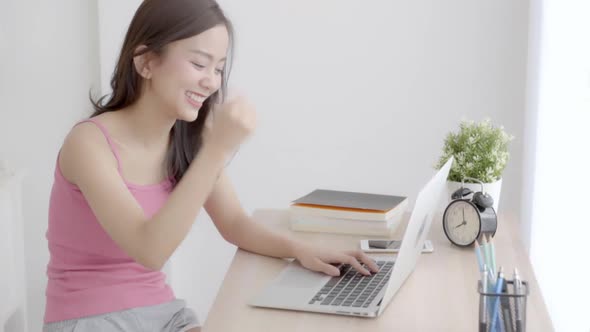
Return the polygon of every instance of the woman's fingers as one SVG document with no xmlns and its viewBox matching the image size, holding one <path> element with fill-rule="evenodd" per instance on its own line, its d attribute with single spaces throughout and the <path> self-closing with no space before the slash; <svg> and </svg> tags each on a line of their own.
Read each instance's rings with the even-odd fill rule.
<svg viewBox="0 0 590 332">
<path fill-rule="evenodd" d="M 339 276 L 340 272 L 338 268 L 330 264 L 326 263 L 318 258 L 315 258 L 311 264 L 312 264 L 311 269 L 320 272 L 324 273 L 331 276 Z"/>
<path fill-rule="evenodd" d="M 375 261 L 363 252 L 359 250 L 344 252 L 338 252 L 330 251 L 320 254 L 316 250 L 305 253 L 303 253 L 299 259 L 303 266 L 311 270 L 324 273 L 331 276 L 339 276 L 340 272 L 339 268 L 335 266 L 335 263 L 347 264 L 363 275 L 371 275 L 371 272 L 376 273 L 380 270 Z"/>
<path fill-rule="evenodd" d="M 360 250 L 356 250 L 348 253 L 369 267 L 370 270 L 375 273 L 379 272 L 379 267 L 372 258 L 367 255 L 362 251 Z"/>
<path fill-rule="evenodd" d="M 329 261 L 333 261 L 337 262 L 351 265 L 354 269 L 365 275 L 370 275 L 371 273 L 361 265 L 357 258 L 351 255 L 345 254 L 347 253 L 344 253 L 340 254 L 335 254 L 335 256 Z"/>
</svg>

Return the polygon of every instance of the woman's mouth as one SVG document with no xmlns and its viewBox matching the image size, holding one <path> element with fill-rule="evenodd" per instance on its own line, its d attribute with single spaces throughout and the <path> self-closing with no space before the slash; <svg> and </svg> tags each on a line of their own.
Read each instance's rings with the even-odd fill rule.
<svg viewBox="0 0 590 332">
<path fill-rule="evenodd" d="M 206 97 L 195 93 L 190 91 L 188 91 L 184 94 L 187 98 L 187 100 L 194 108 L 199 109 L 202 105 Z"/>
</svg>

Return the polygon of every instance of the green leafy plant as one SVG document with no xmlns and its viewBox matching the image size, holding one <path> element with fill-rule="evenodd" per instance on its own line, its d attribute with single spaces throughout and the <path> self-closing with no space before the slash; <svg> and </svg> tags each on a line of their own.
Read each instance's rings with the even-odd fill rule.
<svg viewBox="0 0 590 332">
<path fill-rule="evenodd" d="M 443 151 L 435 167 L 439 170 L 452 155 L 455 159 L 447 180 L 461 182 L 464 177 L 470 177 L 478 179 L 485 183 L 491 183 L 500 179 L 508 161 L 509 157 L 508 146 L 510 142 L 514 137 L 506 133 L 503 127 L 494 127 L 488 118 L 478 123 L 471 121 L 462 121 L 460 125 L 460 129 L 458 133 L 450 132 L 445 138 Z M 465 182 L 474 182 L 466 179 Z"/>
</svg>

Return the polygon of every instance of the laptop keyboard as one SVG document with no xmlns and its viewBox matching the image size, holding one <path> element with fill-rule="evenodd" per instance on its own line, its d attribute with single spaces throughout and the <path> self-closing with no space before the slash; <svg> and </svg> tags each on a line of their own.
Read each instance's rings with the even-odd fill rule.
<svg viewBox="0 0 590 332">
<path fill-rule="evenodd" d="M 368 276 L 362 274 L 347 264 L 343 264 L 338 266 L 340 270 L 340 276 L 331 278 L 314 297 L 310 300 L 309 304 L 317 304 L 331 306 L 359 307 L 367 308 L 381 290 L 387 283 L 391 274 L 394 262 L 390 261 L 376 261 L 379 268 L 379 272 Z M 362 265 L 367 269 L 366 265 Z"/>
</svg>

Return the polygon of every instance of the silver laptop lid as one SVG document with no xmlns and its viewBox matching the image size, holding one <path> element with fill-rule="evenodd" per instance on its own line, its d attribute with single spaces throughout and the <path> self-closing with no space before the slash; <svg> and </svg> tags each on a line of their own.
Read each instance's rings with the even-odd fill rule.
<svg viewBox="0 0 590 332">
<path fill-rule="evenodd" d="M 414 269 L 429 231 L 434 216 L 441 198 L 446 193 L 446 182 L 453 160 L 452 156 L 445 164 L 430 180 L 418 194 L 409 222 L 402 241 L 401 247 L 383 298 L 379 310 L 380 315 L 386 307 L 394 295 Z"/>
</svg>

